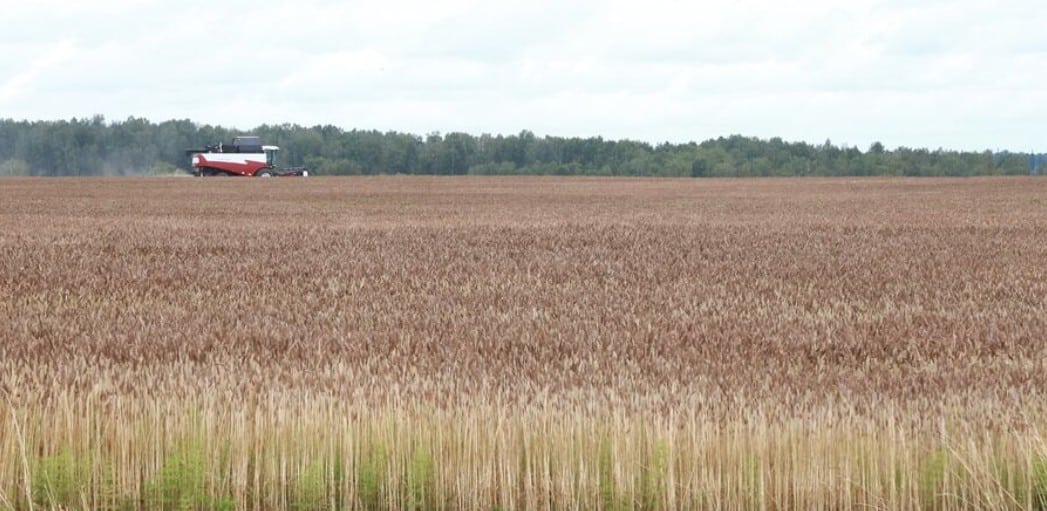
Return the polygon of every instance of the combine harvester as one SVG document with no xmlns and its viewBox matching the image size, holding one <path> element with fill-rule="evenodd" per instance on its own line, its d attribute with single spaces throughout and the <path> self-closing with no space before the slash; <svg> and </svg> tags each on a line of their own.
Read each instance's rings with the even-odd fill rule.
<svg viewBox="0 0 1047 511">
<path fill-rule="evenodd" d="M 280 150 L 278 146 L 262 145 L 258 136 L 236 136 L 231 144 L 220 143 L 200 149 L 188 149 L 185 154 L 191 158 L 192 173 L 197 176 L 249 176 L 262 177 L 285 176 L 298 176 L 305 177 L 309 175 L 307 169 L 303 167 L 284 168 L 278 169 L 274 167 L 276 152 Z"/>
</svg>

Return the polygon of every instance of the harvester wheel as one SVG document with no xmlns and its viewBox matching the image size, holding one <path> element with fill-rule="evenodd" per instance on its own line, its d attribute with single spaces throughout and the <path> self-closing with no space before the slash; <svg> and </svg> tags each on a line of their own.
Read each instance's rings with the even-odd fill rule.
<svg viewBox="0 0 1047 511">
<path fill-rule="evenodd" d="M 268 178 L 273 176 L 271 175 L 273 175 L 271 171 L 267 169 L 261 169 L 256 173 L 256 177 Z"/>
</svg>

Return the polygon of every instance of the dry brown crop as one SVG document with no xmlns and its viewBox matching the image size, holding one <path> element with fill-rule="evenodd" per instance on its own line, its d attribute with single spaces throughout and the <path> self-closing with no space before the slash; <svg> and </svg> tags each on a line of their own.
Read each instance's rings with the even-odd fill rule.
<svg viewBox="0 0 1047 511">
<path fill-rule="evenodd" d="M 1047 182 L 1039 178 L 726 180 L 376 177 L 288 179 L 3 179 L 0 189 L 0 509 L 18 509 L 1047 509 Z"/>
</svg>

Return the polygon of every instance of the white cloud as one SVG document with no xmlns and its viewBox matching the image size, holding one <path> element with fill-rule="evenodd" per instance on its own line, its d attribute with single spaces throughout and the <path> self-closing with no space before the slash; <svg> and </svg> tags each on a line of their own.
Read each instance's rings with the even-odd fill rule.
<svg viewBox="0 0 1047 511">
<path fill-rule="evenodd" d="M 0 87 L 0 105 L 4 105 L 25 96 L 34 89 L 41 86 L 40 77 L 55 67 L 61 65 L 68 60 L 75 50 L 73 45 L 67 41 L 61 41 L 56 44 L 48 46 L 40 55 L 33 58 L 28 64 L 26 68 L 16 72 L 5 79 Z"/>
<path fill-rule="evenodd" d="M 247 128 L 263 123 L 336 124 L 345 128 L 511 133 L 527 128 L 541 134 L 638 138 L 655 142 L 696 140 L 734 133 L 820 142 L 827 138 L 864 147 L 876 139 L 890 146 L 1043 149 L 1036 127 L 1047 115 L 1047 6 L 1027 0 L 1001 3 L 987 0 L 878 0 L 787 2 L 766 0 L 561 2 L 512 0 L 361 1 L 301 0 L 293 3 L 253 0 L 167 2 L 130 0 L 17 2 L 0 0 L 0 104 L 4 116 L 35 119 L 82 117 L 100 113 L 113 120 L 132 115 L 154 119 L 189 118 L 199 122 Z"/>
</svg>

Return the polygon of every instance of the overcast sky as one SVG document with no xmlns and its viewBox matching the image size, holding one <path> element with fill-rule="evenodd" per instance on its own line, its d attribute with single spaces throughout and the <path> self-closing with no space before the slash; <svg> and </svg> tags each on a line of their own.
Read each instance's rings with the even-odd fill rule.
<svg viewBox="0 0 1047 511">
<path fill-rule="evenodd" d="M 662 1 L 432 0 L 428 1 L 238 0 L 178 1 L 122 0 L 0 0 L 0 118 L 39 120 L 104 115 L 109 121 L 141 116 L 154 121 L 184 119 L 246 130 L 263 123 L 331 124 L 346 128 L 427 132 L 516 133 L 525 128 L 538 134 L 682 142 L 733 134 L 852 145 L 864 148 L 878 139 L 890 148 L 901 146 L 958 149 L 1047 150 L 1047 3 L 1040 0 L 989 1 L 771 0 Z"/>
</svg>

